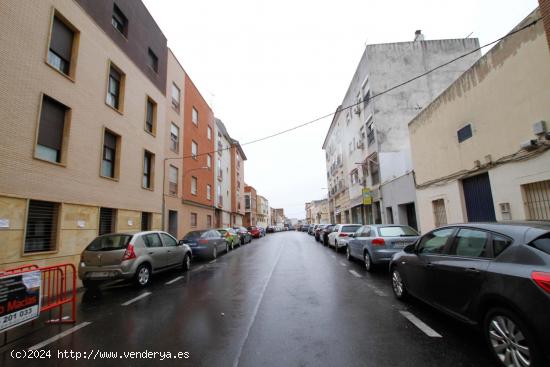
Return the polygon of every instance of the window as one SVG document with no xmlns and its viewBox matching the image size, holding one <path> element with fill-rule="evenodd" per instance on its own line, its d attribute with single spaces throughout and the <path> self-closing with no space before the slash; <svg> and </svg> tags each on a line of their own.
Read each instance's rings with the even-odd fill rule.
<svg viewBox="0 0 550 367">
<path fill-rule="evenodd" d="M 449 254 L 453 255 L 467 257 L 472 257 L 487 258 L 491 257 L 490 250 L 488 245 L 488 234 L 483 231 L 468 229 L 460 229 L 454 239 L 452 247 Z"/>
<path fill-rule="evenodd" d="M 148 66 L 156 73 L 158 73 L 158 58 L 154 52 L 153 52 L 150 47 L 148 50 Z"/>
<path fill-rule="evenodd" d="M 528 220 L 550 220 L 550 180 L 545 181 L 540 181 L 527 184 L 521 186 L 523 190 L 524 204 L 526 209 Z"/>
<path fill-rule="evenodd" d="M 128 20 L 124 14 L 116 4 L 114 4 L 114 6 L 112 18 L 112 24 L 114 28 L 118 30 L 121 34 L 127 37 L 128 33 L 127 34 L 128 26 Z"/>
<path fill-rule="evenodd" d="M 178 212 L 176 211 L 169 210 L 168 213 L 168 232 L 175 237 L 179 236 L 178 235 Z"/>
<path fill-rule="evenodd" d="M 364 87 L 363 90 L 363 105 L 365 109 L 369 103 L 371 94 L 369 89 L 366 87 Z"/>
<path fill-rule="evenodd" d="M 29 200 L 25 236 L 24 253 L 29 253 L 50 251 L 54 251 L 56 248 L 58 225 L 59 225 L 59 204 L 51 202 L 33 200 Z"/>
<path fill-rule="evenodd" d="M 544 235 L 531 242 L 529 245 L 533 247 L 550 255 L 550 233 L 549 235 L 548 233 Z M 506 247 L 512 243 L 509 239 L 507 244 Z M 496 236 L 495 238 L 494 236 L 493 241 L 495 244 Z M 495 250 L 495 254 L 496 256 L 496 252 Z"/>
<path fill-rule="evenodd" d="M 172 106 L 175 110 L 179 112 L 180 108 L 180 97 L 181 93 L 179 88 L 173 83 L 172 88 L 172 96 L 171 98 Z"/>
<path fill-rule="evenodd" d="M 193 176 L 192 175 L 191 182 L 191 194 L 196 195 L 197 195 L 197 178 Z"/>
<path fill-rule="evenodd" d="M 251 199 L 249 194 L 245 194 L 245 209 L 249 210 L 251 207 Z"/>
<path fill-rule="evenodd" d="M 64 161 L 63 157 L 64 137 L 68 128 L 67 120 L 69 108 L 62 104 L 45 95 L 43 97 L 39 126 L 35 157 L 57 163 Z"/>
<path fill-rule="evenodd" d="M 375 138 L 374 125 L 372 122 L 372 115 L 368 120 L 366 124 L 367 128 L 367 142 L 368 146 L 372 145 L 373 142 L 374 144 Z"/>
<path fill-rule="evenodd" d="M 125 76 L 113 63 L 110 66 L 109 72 L 108 87 L 106 101 L 107 104 L 117 110 L 122 111 L 123 103 L 122 104 L 123 96 L 123 92 Z"/>
<path fill-rule="evenodd" d="M 171 165 L 169 167 L 169 194 L 172 195 L 177 195 L 178 185 L 178 168 L 175 167 Z"/>
<path fill-rule="evenodd" d="M 198 151 L 198 146 L 196 142 L 194 141 L 192 141 L 192 147 L 191 145 L 192 151 L 191 150 L 192 158 L 196 160 L 197 159 Z"/>
<path fill-rule="evenodd" d="M 99 229 L 98 233 L 100 236 L 106 234 L 115 232 L 115 226 L 116 210 L 109 208 L 100 208 Z"/>
<path fill-rule="evenodd" d="M 369 162 L 369 166 L 370 170 L 372 185 L 376 185 L 379 184 L 380 180 L 379 173 L 379 167 L 378 163 L 377 158 L 375 155 Z"/>
<path fill-rule="evenodd" d="M 378 227 L 378 231 L 381 237 L 398 237 L 417 236 L 419 235 L 417 231 L 412 228 L 408 226 L 390 226 L 386 227 Z"/>
<path fill-rule="evenodd" d="M 103 147 L 103 152 L 101 168 L 101 175 L 105 177 L 113 178 L 117 178 L 118 172 L 117 154 L 120 137 L 109 131 L 105 130 L 104 134 Z"/>
<path fill-rule="evenodd" d="M 152 100 L 152 99 L 148 97 L 146 103 L 146 109 L 145 130 L 148 132 L 154 135 L 155 135 L 156 131 L 156 124 L 157 106 L 156 102 Z"/>
<path fill-rule="evenodd" d="M 169 235 L 164 233 L 160 233 L 160 235 L 163 241 L 165 247 L 173 247 L 177 246 L 177 242 L 173 237 Z"/>
<path fill-rule="evenodd" d="M 496 257 L 502 253 L 506 248 L 512 244 L 512 240 L 506 237 L 494 234 L 492 235 L 493 249 L 493 256 Z M 547 253 L 550 254 L 550 240 L 547 245 Z M 535 240 L 533 243 L 536 242 Z"/>
<path fill-rule="evenodd" d="M 47 59 L 48 64 L 64 74 L 71 77 L 74 72 L 74 65 L 72 65 L 73 58 L 73 47 L 75 44 L 76 33 L 73 26 L 68 24 L 67 22 L 63 20 L 56 14 L 53 19 L 50 42 Z"/>
<path fill-rule="evenodd" d="M 207 215 L 207 228 L 211 228 L 212 226 L 212 217 L 211 215 Z"/>
<path fill-rule="evenodd" d="M 445 252 L 445 248 L 448 240 L 454 231 L 454 228 L 444 228 L 446 229 L 437 230 L 430 233 L 424 236 L 421 240 L 419 247 L 421 253 L 430 254 L 441 254 Z"/>
<path fill-rule="evenodd" d="M 143 168 L 143 178 L 142 187 L 148 189 L 152 189 L 153 187 L 153 177 L 154 159 L 155 155 L 149 151 L 145 151 L 144 153 Z"/>
<path fill-rule="evenodd" d="M 199 118 L 198 116 L 198 112 L 195 108 L 194 106 L 192 109 L 192 122 L 196 125 L 198 126 L 198 122 Z"/>
<path fill-rule="evenodd" d="M 211 168 L 212 164 L 212 159 L 210 155 L 207 155 L 207 167 L 210 168 Z"/>
<path fill-rule="evenodd" d="M 157 233 L 151 233 L 142 236 L 143 241 L 148 248 L 162 247 L 163 246 L 159 236 Z"/>
<path fill-rule="evenodd" d="M 469 124 L 465 126 L 457 131 L 458 141 L 460 143 L 472 137 L 472 133 L 471 124 Z"/>
<path fill-rule="evenodd" d="M 170 150 L 177 153 L 179 150 L 179 128 L 173 123 L 171 123 L 170 136 Z"/>
<path fill-rule="evenodd" d="M 348 126 L 351 120 L 351 115 L 349 111 L 349 109 L 346 114 L 346 123 Z"/>
<path fill-rule="evenodd" d="M 445 206 L 444 199 L 439 199 L 432 201 L 433 212 L 434 216 L 434 221 L 435 227 L 440 227 L 446 225 L 447 225 L 446 211 Z"/>
<path fill-rule="evenodd" d="M 141 217 L 141 230 L 143 231 L 147 231 L 151 230 L 152 218 L 152 213 L 144 212 L 142 212 Z"/>
<path fill-rule="evenodd" d="M 207 187 L 207 199 L 210 200 L 211 200 L 211 185 L 207 184 L 206 189 Z"/>
<path fill-rule="evenodd" d="M 211 127 L 208 127 L 207 130 L 207 136 L 208 140 L 211 140 L 212 136 L 212 131 Z"/>
<path fill-rule="evenodd" d="M 197 213 L 191 213 L 190 217 L 191 219 L 191 226 L 193 227 L 197 227 Z"/>
</svg>

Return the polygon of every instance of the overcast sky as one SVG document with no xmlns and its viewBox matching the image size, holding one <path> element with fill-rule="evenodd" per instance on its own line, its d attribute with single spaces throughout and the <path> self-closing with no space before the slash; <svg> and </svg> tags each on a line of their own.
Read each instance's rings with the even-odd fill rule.
<svg viewBox="0 0 550 367">
<path fill-rule="evenodd" d="M 451 38 L 477 37 L 482 45 L 506 34 L 538 5 L 538 0 L 424 0 L 364 1 L 286 0 L 271 1 L 257 0 L 185 0 L 143 0 L 168 40 L 168 44 L 213 109 L 216 116 L 225 123 L 231 136 L 243 143 L 308 121 L 334 111 L 343 98 L 366 44 L 412 41 L 415 30 L 421 29 L 427 40 Z M 331 121 L 327 118 L 312 125 L 260 143 L 242 146 L 248 159 L 245 165 L 245 181 L 269 200 L 272 207 L 284 207 L 287 217 L 305 218 L 304 202 L 326 197 L 326 170 L 322 144 Z"/>
</svg>

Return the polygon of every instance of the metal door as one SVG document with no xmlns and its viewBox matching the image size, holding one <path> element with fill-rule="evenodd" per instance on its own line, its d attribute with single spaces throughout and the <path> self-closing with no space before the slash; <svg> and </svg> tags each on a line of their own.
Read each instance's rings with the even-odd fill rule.
<svg viewBox="0 0 550 367">
<path fill-rule="evenodd" d="M 470 222 L 495 221 L 496 220 L 490 182 L 488 173 L 477 175 L 463 180 L 463 188 L 468 220 Z"/>
</svg>

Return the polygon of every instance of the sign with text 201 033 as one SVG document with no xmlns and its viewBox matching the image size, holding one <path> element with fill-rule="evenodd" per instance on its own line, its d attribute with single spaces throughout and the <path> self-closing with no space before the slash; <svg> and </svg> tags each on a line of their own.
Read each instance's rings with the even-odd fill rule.
<svg viewBox="0 0 550 367">
<path fill-rule="evenodd" d="M 4 276 L 0 276 L 0 332 L 6 331 L 10 329 L 35 319 L 39 317 L 40 310 L 41 290 L 41 273 L 40 270 Z"/>
</svg>

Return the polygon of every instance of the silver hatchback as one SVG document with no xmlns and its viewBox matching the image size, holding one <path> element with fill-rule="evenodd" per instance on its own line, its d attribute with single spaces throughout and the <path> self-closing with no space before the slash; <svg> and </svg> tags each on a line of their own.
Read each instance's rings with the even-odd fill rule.
<svg viewBox="0 0 550 367">
<path fill-rule="evenodd" d="M 185 271 L 189 269 L 191 262 L 191 249 L 187 245 L 180 243 L 169 234 L 161 231 L 148 231 L 131 234 L 123 233 L 116 233 L 99 236 L 92 241 L 81 254 L 78 271 L 78 275 L 85 287 L 93 287 L 102 281 L 114 279 L 125 279 L 134 280 L 137 285 L 144 286 L 149 283 L 151 275 L 158 272 L 179 267 Z"/>
</svg>

